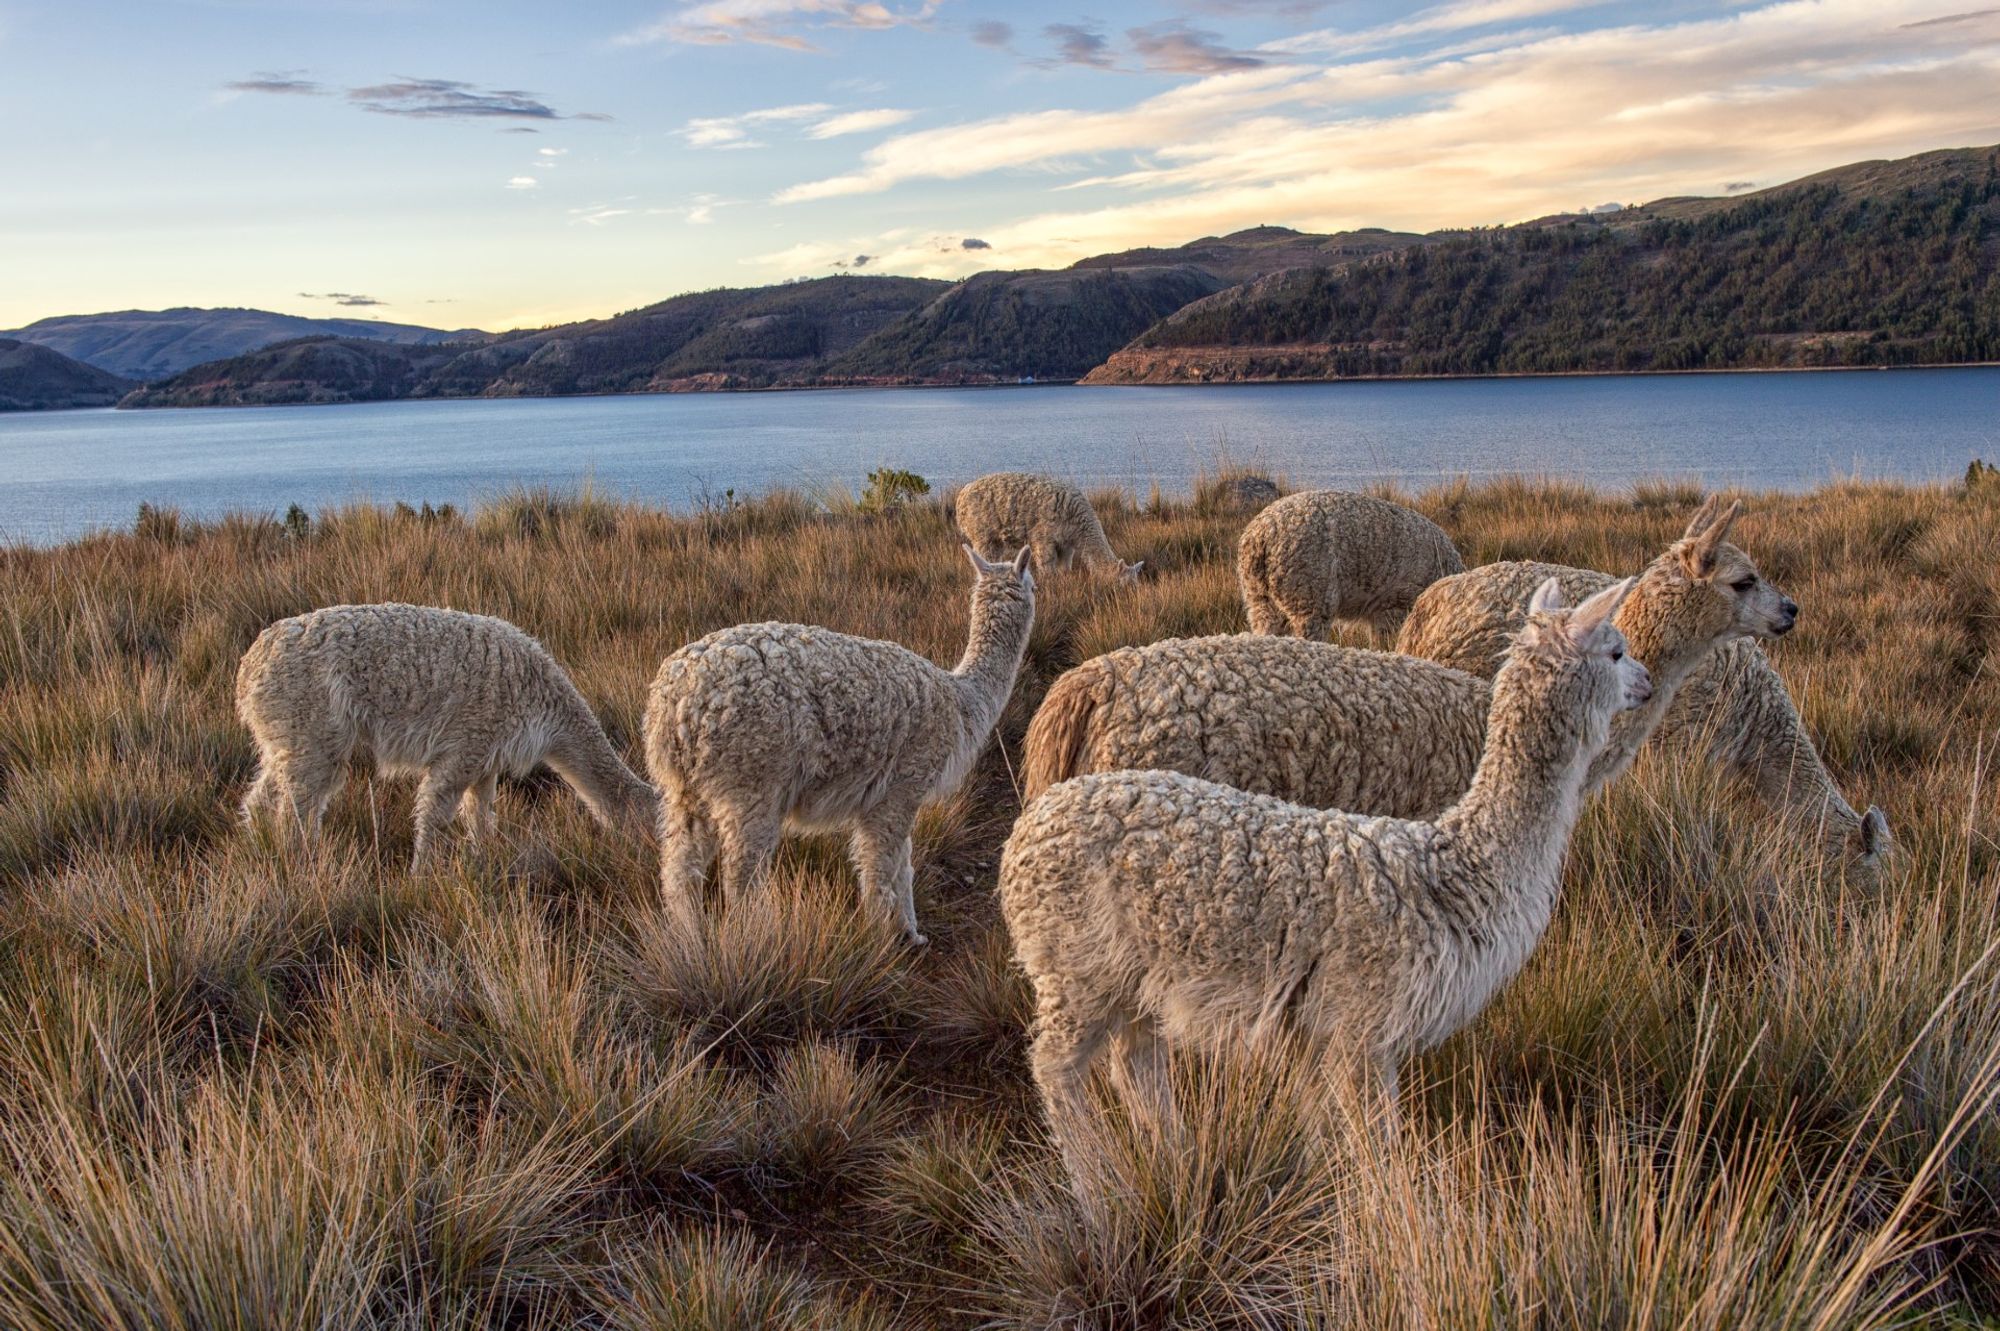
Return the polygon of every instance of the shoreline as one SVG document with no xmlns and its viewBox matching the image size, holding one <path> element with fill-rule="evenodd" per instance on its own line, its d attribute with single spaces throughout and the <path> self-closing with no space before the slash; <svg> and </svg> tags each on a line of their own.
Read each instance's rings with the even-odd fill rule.
<svg viewBox="0 0 2000 1331">
<path fill-rule="evenodd" d="M 60 408 L 0 413 L 0 418 L 38 416 L 80 411 L 188 411 L 257 408 L 304 408 L 407 403 L 509 402 L 609 398 L 714 397 L 757 394 L 897 392 L 904 391 L 996 391 L 1065 388 L 1218 388 L 1260 386 L 1467 382 L 1624 378 L 1642 379 L 1714 376 L 1910 372 L 2000 368 L 2000 360 L 1912 365 L 1832 366 L 1759 366 L 1658 370 L 1585 370 L 1467 374 L 1356 375 L 1325 378 L 1289 377 L 1250 377 L 1191 382 L 1089 382 L 1088 377 L 1072 380 L 1044 380 L 1031 383 L 941 383 L 774 385 L 761 387 L 491 396 L 370 398 L 341 402 L 277 402 Z"/>
</svg>

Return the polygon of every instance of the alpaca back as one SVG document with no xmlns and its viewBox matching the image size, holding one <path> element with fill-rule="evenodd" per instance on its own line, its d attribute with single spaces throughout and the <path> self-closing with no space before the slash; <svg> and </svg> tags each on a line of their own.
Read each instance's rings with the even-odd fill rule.
<svg viewBox="0 0 2000 1331">
<path fill-rule="evenodd" d="M 1323 490 L 1299 492 L 1271 503 L 1247 525 L 1240 540 L 1238 566 L 1246 603 L 1272 602 L 1296 623 L 1318 619 L 1394 619 L 1432 582 L 1463 570 L 1463 561 L 1447 534 L 1424 516 L 1402 506 L 1367 495 Z"/>
<path fill-rule="evenodd" d="M 1120 649 L 1085 663 L 1058 679 L 1028 730 L 1025 799 L 1032 799 L 1054 783 L 1087 773 L 1134 769 L 1170 770 L 1313 807 L 1406 818 L 1436 816 L 1464 792 L 1478 766 L 1492 691 L 1484 680 L 1409 657 L 1287 638 L 1227 635 Z"/>
<path fill-rule="evenodd" d="M 902 646 L 805 625 L 764 623 L 725 628 L 683 648 L 665 660 L 651 688 L 645 723 L 648 764 L 663 785 L 705 801 L 759 800 L 776 791 L 797 822 L 830 825 L 872 806 L 900 781 L 945 775 L 962 727 L 952 674 Z"/>
</svg>

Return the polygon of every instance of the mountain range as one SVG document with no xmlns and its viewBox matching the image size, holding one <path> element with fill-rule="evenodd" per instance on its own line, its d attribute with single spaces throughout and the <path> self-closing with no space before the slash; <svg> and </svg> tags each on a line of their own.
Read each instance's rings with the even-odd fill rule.
<svg viewBox="0 0 2000 1331">
<path fill-rule="evenodd" d="M 235 351 L 166 373 L 124 399 L 127 406 L 179 406 L 859 385 L 986 384 L 1046 380 L 1145 384 L 1364 377 L 1954 363 L 2000 359 L 2000 148 L 1964 148 L 1852 165 L 1761 191 L 1540 218 L 1511 226 L 1418 234 L 1370 228 L 1322 236 L 1269 225 L 1171 247 L 1134 249 L 1085 259 L 1062 270 L 990 271 L 959 281 L 852 275 L 692 293 L 599 320 L 493 335 L 354 320 L 310 321 L 252 311 L 170 311 L 44 320 L 19 334 L 106 367 L 161 366 L 234 338 Z M 202 316 L 219 316 L 216 331 L 197 331 Z"/>
<path fill-rule="evenodd" d="M 0 336 L 0 411 L 38 410 L 112 406 L 137 386 L 134 382 L 30 342 Z"/>
</svg>

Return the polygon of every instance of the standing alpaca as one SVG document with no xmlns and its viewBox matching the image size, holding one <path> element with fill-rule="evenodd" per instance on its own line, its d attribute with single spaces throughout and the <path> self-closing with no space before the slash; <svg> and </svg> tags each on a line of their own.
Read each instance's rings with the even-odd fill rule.
<svg viewBox="0 0 2000 1331">
<path fill-rule="evenodd" d="M 1418 593 L 1437 579 L 1464 570 L 1462 559 L 1446 532 L 1417 512 L 1382 499 L 1342 491 L 1322 490 L 1295 493 L 1266 506 L 1246 527 L 1239 541 L 1238 576 L 1252 633 L 1290 635 L 1315 641 L 1326 640 L 1335 620 L 1364 620 L 1387 642 Z"/>
<path fill-rule="evenodd" d="M 1078 774 L 1126 769 L 1167 769 L 1311 806 L 1408 818 L 1431 818 L 1461 797 L 1473 777 L 1488 723 L 1491 687 L 1485 678 L 1412 656 L 1355 649 L 1291 638 L 1230 635 L 1126 647 L 1085 662 L 1057 679 L 1033 720 L 1024 745 L 1024 800 Z M 1668 709 L 1682 680 L 1741 637 L 1775 637 L 1791 630 L 1797 609 L 1726 536 L 1739 511 L 1710 502 L 1695 513 L 1683 536 L 1643 570 L 1616 617 L 1631 652 L 1648 667 L 1655 688 L 1649 705 L 1614 720 L 1611 741 L 1593 765 L 1586 794 L 1620 776 Z"/>
<path fill-rule="evenodd" d="M 246 824 L 266 809 L 291 816 L 312 834 L 318 833 L 325 809 L 344 781 L 349 756 L 358 749 L 370 754 L 382 776 L 413 774 L 421 778 L 416 798 L 414 866 L 422 866 L 456 809 L 472 841 L 495 827 L 494 803 L 499 775 L 523 776 L 545 762 L 574 789 L 598 821 L 647 835 L 655 815 L 655 792 L 619 759 L 594 715 L 565 672 L 536 640 L 505 620 L 438 608 L 391 603 L 329 607 L 277 622 L 266 628 L 242 658 L 236 680 L 236 709 L 260 750 L 260 770 L 241 807 Z"/>
<path fill-rule="evenodd" d="M 1568 611 L 1553 579 L 1535 594 L 1532 613 L 1496 682 L 1483 758 L 1465 796 L 1432 823 L 1315 810 L 1175 773 L 1123 771 L 1081 777 L 1053 788 L 1027 808 L 1005 846 L 998 885 L 1003 911 L 1038 1004 L 1031 1067 L 1058 1138 L 1085 1113 L 1087 1073 L 1108 1041 L 1115 1046 L 1121 1090 L 1145 1108 L 1164 1105 L 1160 1040 L 1220 1046 L 1291 1028 L 1331 1061 L 1375 1075 L 1393 1101 L 1401 1059 L 1439 1042 L 1472 1020 L 1524 963 L 1549 923 L 1588 771 L 1618 712 L 1645 704 L 1651 684 L 1610 619 L 1633 583 L 1627 580 Z"/>
<path fill-rule="evenodd" d="M 1057 569 L 1067 571 L 1079 558 L 1088 569 L 1116 577 L 1121 583 L 1134 584 L 1144 561 L 1127 564 L 1115 554 L 1088 499 L 1075 487 L 1048 477 L 1019 473 L 995 473 L 980 477 L 961 488 L 953 498 L 951 512 L 959 531 L 976 552 L 986 559 L 999 561 L 1024 544 L 1031 550 L 1034 568 L 1043 575 Z"/>
<path fill-rule="evenodd" d="M 670 902 L 693 898 L 711 861 L 718 860 L 724 896 L 732 901 L 761 883 L 787 821 L 801 829 L 852 830 L 852 852 L 864 894 L 921 946 L 913 901 L 912 826 L 921 803 L 954 792 L 984 746 L 1010 695 L 1032 625 L 1035 587 L 1025 547 L 1011 563 L 989 563 L 966 547 L 975 572 L 968 649 L 949 673 L 902 646 L 801 625 L 774 623 L 744 625 L 715 632 L 666 658 L 653 684 L 645 719 L 647 762 L 663 793 L 661 882 Z"/>
<path fill-rule="evenodd" d="M 1874 805 L 1857 814 L 1828 773 L 1782 680 L 1757 642 L 1729 642 L 1693 665 L 1681 689 L 1657 708 L 1656 731 L 1662 741 L 1706 753 L 1713 764 L 1746 780 L 1766 805 L 1817 830 L 1824 853 L 1864 876 L 1877 874 L 1895 847 L 1884 813 Z M 1398 650 L 1478 675 L 1491 675 L 1507 635 L 1519 627 L 1528 595 L 1540 582 L 1555 576 L 1569 595 L 1588 595 L 1611 582 L 1606 573 L 1551 564 L 1521 562 L 1489 565 L 1437 583 L 1418 599 L 1402 631 Z M 1737 582 L 1755 576 L 1754 568 L 1731 573 Z"/>
</svg>

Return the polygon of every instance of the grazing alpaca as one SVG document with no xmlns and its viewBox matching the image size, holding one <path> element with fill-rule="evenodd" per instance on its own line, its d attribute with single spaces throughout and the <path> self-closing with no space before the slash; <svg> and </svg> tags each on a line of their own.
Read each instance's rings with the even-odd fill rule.
<svg viewBox="0 0 2000 1331">
<path fill-rule="evenodd" d="M 1446 533 L 1424 516 L 1387 500 L 1340 491 L 1321 490 L 1295 493 L 1268 505 L 1247 525 L 1239 541 L 1238 576 L 1252 632 L 1325 641 L 1336 620 L 1363 620 L 1386 642 L 1416 596 L 1434 580 L 1463 570 L 1462 558 Z"/>
<path fill-rule="evenodd" d="M 957 668 L 949 672 L 901 646 L 796 624 L 764 623 L 721 629 L 667 657 L 653 683 L 645 720 L 647 763 L 662 792 L 662 884 L 670 901 L 684 902 L 696 895 L 710 861 L 718 859 L 724 896 L 733 900 L 760 883 L 787 822 L 802 828 L 849 830 L 863 894 L 920 946 L 912 892 L 911 831 L 921 803 L 954 792 L 981 751 L 1012 691 L 1033 620 L 1034 584 L 1025 547 L 1011 563 L 988 563 L 967 547 L 975 573 L 968 647 Z"/>
<path fill-rule="evenodd" d="M 1467 1025 L 1528 958 L 1549 921 L 1591 761 L 1608 741 L 1614 715 L 1646 703 L 1651 684 L 1610 619 L 1633 584 L 1628 580 L 1568 611 L 1553 580 L 1536 593 L 1531 615 L 1495 684 L 1484 755 L 1465 796 L 1431 823 L 1312 809 L 1174 773 L 1123 771 L 1087 776 L 1055 786 L 1026 809 L 1004 848 L 999 884 L 1002 909 L 1038 1002 L 1031 1066 L 1058 1138 L 1086 1111 L 1087 1072 L 1109 1041 L 1115 1048 L 1123 1091 L 1161 1105 L 1160 1042 L 1235 1043 L 1289 1027 L 1331 1060 L 1376 1075 L 1393 1100 L 1400 1061 Z"/>
<path fill-rule="evenodd" d="M 1126 584 L 1136 583 L 1143 561 L 1127 564 L 1115 554 L 1088 499 L 1075 487 L 1048 477 L 1019 473 L 993 473 L 969 482 L 954 495 L 950 511 L 959 531 L 980 556 L 997 562 L 1024 544 L 1031 550 L 1035 570 L 1045 576 L 1054 569 L 1068 571 L 1079 558 L 1088 569 L 1113 576 Z"/>
<path fill-rule="evenodd" d="M 655 792 L 619 759 L 595 716 L 562 668 L 536 640 L 505 620 L 438 608 L 393 603 L 328 607 L 267 626 L 242 659 L 236 680 L 236 709 L 260 749 L 260 770 L 241 807 L 246 823 L 267 809 L 285 814 L 316 835 L 327 805 L 344 782 L 347 760 L 357 749 L 371 755 L 380 774 L 421 776 L 415 804 L 415 865 L 422 866 L 456 809 L 471 840 L 492 833 L 497 779 L 503 774 L 522 776 L 545 763 L 574 789 L 598 821 L 648 835 L 655 816 Z"/>
</svg>

